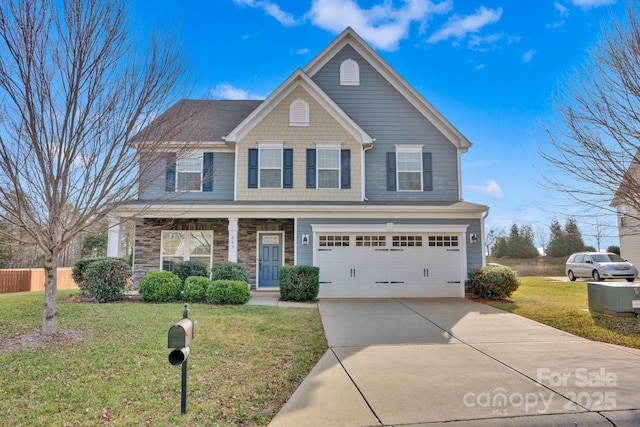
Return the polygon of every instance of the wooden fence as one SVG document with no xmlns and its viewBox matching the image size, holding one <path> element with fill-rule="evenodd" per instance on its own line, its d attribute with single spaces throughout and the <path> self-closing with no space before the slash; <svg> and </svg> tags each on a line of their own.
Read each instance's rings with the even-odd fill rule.
<svg viewBox="0 0 640 427">
<path fill-rule="evenodd" d="M 12 269 L 0 270 L 0 294 L 19 292 L 44 291 L 45 276 L 44 269 L 39 269 Z M 62 267 L 57 269 L 57 287 L 59 290 L 64 289 L 78 289 L 76 284 L 71 275 L 72 267 Z"/>
</svg>

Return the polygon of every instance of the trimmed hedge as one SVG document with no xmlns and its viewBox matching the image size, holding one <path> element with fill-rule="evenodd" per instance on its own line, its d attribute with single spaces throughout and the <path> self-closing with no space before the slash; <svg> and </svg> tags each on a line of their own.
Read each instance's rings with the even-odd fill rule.
<svg viewBox="0 0 640 427">
<path fill-rule="evenodd" d="M 132 276 L 132 270 L 130 265 L 122 259 L 109 258 L 95 261 L 87 264 L 82 276 L 82 280 L 86 288 L 88 295 L 95 299 L 99 303 L 111 302 L 120 300 L 123 296 L 123 292 L 129 283 Z"/>
<path fill-rule="evenodd" d="M 242 281 L 249 284 L 250 279 L 249 274 L 246 268 L 238 263 L 230 262 L 221 262 L 219 263 L 213 263 L 211 270 L 211 280 L 214 281 L 221 280 Z"/>
<path fill-rule="evenodd" d="M 207 301 L 216 304 L 245 304 L 250 298 L 250 294 L 247 282 L 243 281 L 223 280 L 217 280 L 211 282 L 207 289 L 206 293 Z"/>
<path fill-rule="evenodd" d="M 207 266 L 203 265 L 203 264 L 190 261 L 183 261 L 174 265 L 173 269 L 173 273 L 177 275 L 181 280 L 184 288 L 185 281 L 189 277 L 194 276 L 209 277 L 209 272 Z"/>
<path fill-rule="evenodd" d="M 319 290 L 319 268 L 313 266 L 300 265 L 296 266 L 284 266 L 280 268 L 279 277 L 280 294 L 282 299 L 286 301 L 313 301 L 317 298 Z"/>
<path fill-rule="evenodd" d="M 183 297 L 185 301 L 190 302 L 202 302 L 206 300 L 206 296 L 207 290 L 211 282 L 207 277 L 197 276 L 190 276 L 185 280 L 184 291 Z"/>
<path fill-rule="evenodd" d="M 510 297 L 513 292 L 519 287 L 520 283 L 514 270 L 506 266 L 502 266 L 488 265 L 490 266 L 481 267 L 474 269 L 468 275 L 470 283 L 470 290 L 474 293 L 483 298 L 490 299 L 504 299 Z"/>
<path fill-rule="evenodd" d="M 139 286 L 139 293 L 143 301 L 150 302 L 172 302 L 177 300 L 180 295 L 182 283 L 179 277 L 171 272 L 167 271 L 149 271 L 140 279 Z"/>
<path fill-rule="evenodd" d="M 73 279 L 78 286 L 82 293 L 80 294 L 89 295 L 89 289 L 90 285 L 85 279 L 84 273 L 89 265 L 95 262 L 104 260 L 112 258 L 108 257 L 96 257 L 94 258 L 84 258 L 79 260 L 75 263 L 71 273 Z"/>
</svg>

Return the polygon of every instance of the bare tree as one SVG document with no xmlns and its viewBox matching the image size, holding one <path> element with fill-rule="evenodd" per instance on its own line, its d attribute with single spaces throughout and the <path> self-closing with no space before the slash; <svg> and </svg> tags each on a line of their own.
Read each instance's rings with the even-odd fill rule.
<svg viewBox="0 0 640 427">
<path fill-rule="evenodd" d="M 538 224 L 534 232 L 535 238 L 535 242 L 542 250 L 542 254 L 546 256 L 546 250 L 549 240 L 549 234 L 548 227 L 543 225 Z"/>
<path fill-rule="evenodd" d="M 162 135 L 156 132 L 153 139 L 134 146 L 128 142 L 131 135 L 148 124 L 158 112 L 163 112 L 185 86 L 185 63 L 178 51 L 173 37 L 133 33 L 125 0 L 62 0 L 0 0 L 0 136 L 0 220 L 20 230 L 15 236 L 25 243 L 35 243 L 43 253 L 46 276 L 42 334 L 51 334 L 57 330 L 56 275 L 60 253 L 77 235 L 105 218 L 108 213 L 135 195 L 138 185 L 144 185 L 138 177 L 148 176 L 155 162 L 151 156 L 144 166 L 137 163 L 136 149 L 161 156 L 159 145 L 172 140 L 172 135 L 181 131 L 179 123 L 164 123 Z"/>
<path fill-rule="evenodd" d="M 590 50 L 587 64 L 567 79 L 560 89 L 562 95 L 556 102 L 559 118 L 558 123 L 545 125 L 551 147 L 541 147 L 539 153 L 552 170 L 544 175 L 547 184 L 561 193 L 568 205 L 578 203 L 585 207 L 612 210 L 611 204 L 616 196 L 615 204 L 625 204 L 640 212 L 640 176 L 637 172 L 640 141 L 640 25 L 636 3 L 629 1 L 624 19 L 612 18 L 611 23 L 605 27 L 597 45 Z"/>
</svg>

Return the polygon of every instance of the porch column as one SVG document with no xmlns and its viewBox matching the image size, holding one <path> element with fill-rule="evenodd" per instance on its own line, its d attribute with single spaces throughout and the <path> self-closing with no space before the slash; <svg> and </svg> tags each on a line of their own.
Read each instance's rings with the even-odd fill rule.
<svg viewBox="0 0 640 427">
<path fill-rule="evenodd" d="M 238 238 L 238 218 L 229 218 L 228 233 L 228 262 L 238 262 L 238 248 L 237 244 Z"/>
<path fill-rule="evenodd" d="M 118 217 L 108 217 L 109 224 L 108 233 L 107 252 L 107 256 L 112 257 L 120 258 L 122 256 L 121 249 L 122 225 Z"/>
</svg>

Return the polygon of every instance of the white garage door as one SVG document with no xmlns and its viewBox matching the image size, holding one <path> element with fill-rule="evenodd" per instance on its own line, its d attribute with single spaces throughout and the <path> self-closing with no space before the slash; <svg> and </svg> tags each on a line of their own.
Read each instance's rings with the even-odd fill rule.
<svg viewBox="0 0 640 427">
<path fill-rule="evenodd" d="M 320 267 L 320 297 L 459 297 L 463 295 L 464 281 L 462 267 L 462 235 L 457 233 L 446 234 L 372 233 L 319 233 L 315 240 L 315 265 Z"/>
</svg>

